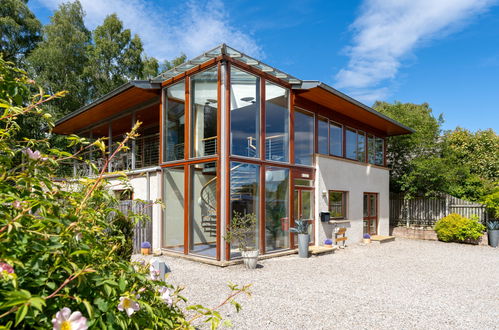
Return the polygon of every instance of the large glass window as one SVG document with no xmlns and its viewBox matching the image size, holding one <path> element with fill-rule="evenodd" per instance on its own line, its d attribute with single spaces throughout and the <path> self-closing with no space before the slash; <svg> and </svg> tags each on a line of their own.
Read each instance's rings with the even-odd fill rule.
<svg viewBox="0 0 499 330">
<path fill-rule="evenodd" d="M 350 129 L 346 129 L 346 157 L 352 159 L 357 159 L 357 135 L 356 131 Z"/>
<path fill-rule="evenodd" d="M 274 84 L 267 81 L 266 80 L 265 87 L 266 126 L 265 157 L 268 160 L 285 162 L 289 162 L 289 90 Z"/>
<path fill-rule="evenodd" d="M 346 195 L 347 193 L 343 191 L 329 191 L 329 207 L 330 217 L 334 219 L 345 219 L 346 217 Z"/>
<path fill-rule="evenodd" d="M 191 153 L 191 157 L 201 157 L 216 154 L 217 146 L 217 115 L 218 93 L 218 69 L 215 67 L 192 76 L 191 81 L 191 97 L 192 109 L 191 124 L 192 128 L 191 133 L 192 138 Z"/>
<path fill-rule="evenodd" d="M 323 154 L 327 154 L 329 153 L 328 148 L 328 121 L 324 119 L 319 119 L 318 122 L 318 153 Z"/>
<path fill-rule="evenodd" d="M 330 126 L 330 154 L 336 156 L 342 157 L 343 155 L 343 131 L 342 126 L 335 124 L 331 123 Z"/>
<path fill-rule="evenodd" d="M 366 144 L 365 146 L 366 141 L 365 137 L 365 133 L 361 131 L 358 131 L 357 142 L 357 160 L 362 161 L 360 162 L 365 162 L 366 150 Z"/>
<path fill-rule="evenodd" d="M 383 166 L 384 164 L 384 139 L 376 137 L 375 142 L 375 164 L 378 165 Z"/>
<path fill-rule="evenodd" d="M 163 155 L 164 161 L 170 161 L 184 159 L 184 140 L 185 118 L 185 84 L 183 81 L 171 86 L 166 89 L 166 98 L 164 134 L 165 138 L 164 139 Z"/>
<path fill-rule="evenodd" d="M 231 162 L 230 169 L 230 206 L 231 222 L 237 217 L 251 216 L 255 218 L 256 222 L 254 228 L 248 228 L 248 233 L 246 244 L 249 247 L 258 248 L 258 238 L 259 200 L 258 192 L 259 190 L 259 174 L 260 166 L 246 163 Z M 238 249 L 238 242 L 233 242 L 230 247 L 230 257 L 232 258 L 240 256 L 240 252 Z"/>
<path fill-rule="evenodd" d="M 216 258 L 217 210 L 217 181 L 216 162 L 190 165 L 190 172 L 189 221 L 189 252 L 213 258 Z"/>
<path fill-rule="evenodd" d="M 176 167 L 165 169 L 163 173 L 164 185 L 164 199 L 163 201 L 165 206 L 164 213 L 163 240 L 165 248 L 181 252 L 184 252 L 184 167 Z"/>
<path fill-rule="evenodd" d="M 230 77 L 230 100 L 231 142 L 231 154 L 236 155 L 250 157 L 259 157 L 259 140 L 260 134 L 259 130 L 260 124 L 260 81 L 259 77 L 247 73 L 232 66 Z"/>
<path fill-rule="evenodd" d="M 367 143 L 368 151 L 368 161 L 370 164 L 374 164 L 375 162 L 375 140 L 374 136 L 370 135 L 368 135 L 368 145 Z"/>
<path fill-rule="evenodd" d="M 266 232 L 266 251 L 272 251 L 282 249 L 289 247 L 289 235 L 287 230 L 289 227 L 289 169 L 274 167 L 267 167 L 265 171 L 265 205 L 266 211 L 265 216 L 266 220 L 265 224 Z"/>
<path fill-rule="evenodd" d="M 314 143 L 314 116 L 298 110 L 295 111 L 294 140 L 295 163 L 303 165 L 313 165 Z"/>
</svg>

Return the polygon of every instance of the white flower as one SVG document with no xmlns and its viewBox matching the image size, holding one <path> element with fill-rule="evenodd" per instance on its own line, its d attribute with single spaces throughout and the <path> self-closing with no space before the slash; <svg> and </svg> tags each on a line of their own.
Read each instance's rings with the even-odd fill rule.
<svg viewBox="0 0 499 330">
<path fill-rule="evenodd" d="M 150 276 L 153 281 L 159 280 L 160 276 L 160 271 L 158 270 L 151 264 L 150 267 Z"/>
<path fill-rule="evenodd" d="M 52 320 L 54 330 L 85 330 L 88 328 L 87 323 L 87 319 L 78 311 L 71 313 L 71 309 L 65 307 L 58 312 L 57 312 L 55 316 Z"/>
<path fill-rule="evenodd" d="M 127 315 L 130 316 L 135 312 L 140 310 L 140 306 L 137 302 L 125 297 L 120 297 L 120 303 L 118 306 L 118 310 L 121 311 L 126 311 Z"/>
<path fill-rule="evenodd" d="M 170 291 L 167 287 L 163 286 L 162 286 L 157 289 L 157 290 L 160 295 L 160 297 L 163 301 L 165 303 L 171 306 L 173 302 L 170 293 Z"/>
<path fill-rule="evenodd" d="M 76 232 L 75 239 L 75 240 L 79 242 L 82 238 L 83 236 L 84 235 L 80 232 L 78 232 L 77 234 Z"/>
</svg>

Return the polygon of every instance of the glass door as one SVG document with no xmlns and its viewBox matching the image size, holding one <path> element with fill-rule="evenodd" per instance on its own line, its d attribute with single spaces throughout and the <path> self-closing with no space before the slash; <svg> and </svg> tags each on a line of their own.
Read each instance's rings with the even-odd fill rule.
<svg viewBox="0 0 499 330">
<path fill-rule="evenodd" d="M 378 219 L 378 205 L 377 201 L 378 193 L 364 193 L 363 206 L 363 230 L 364 234 L 377 235 Z"/>
<path fill-rule="evenodd" d="M 299 187 L 295 187 L 294 194 L 294 220 L 300 220 L 298 219 L 309 221 L 310 225 L 309 228 L 310 240 L 311 244 L 314 240 L 314 190 L 309 188 Z M 297 241 L 297 235 L 295 235 L 295 245 Z"/>
</svg>

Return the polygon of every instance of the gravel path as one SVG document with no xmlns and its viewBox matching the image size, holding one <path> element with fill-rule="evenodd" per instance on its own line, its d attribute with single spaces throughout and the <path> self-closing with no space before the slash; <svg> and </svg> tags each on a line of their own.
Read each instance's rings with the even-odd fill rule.
<svg viewBox="0 0 499 330">
<path fill-rule="evenodd" d="M 385 328 L 400 329 L 428 328 L 435 329 L 499 329 L 499 249 L 460 244 L 399 239 L 390 243 L 351 246 L 332 254 L 300 260 L 296 255 L 265 260 L 260 262 L 261 267 L 255 270 L 245 270 L 242 265 L 221 268 L 177 258 L 163 257 L 172 270 L 170 280 L 173 284 L 185 286 L 184 296 L 188 298 L 190 304 L 198 303 L 212 307 L 221 302 L 229 291 L 226 287 L 227 282 L 242 284 L 252 283 L 252 297 L 239 299 L 244 308 L 237 314 L 232 307 L 223 308 L 222 313 L 234 323 L 234 329 L 377 329 Z"/>
</svg>

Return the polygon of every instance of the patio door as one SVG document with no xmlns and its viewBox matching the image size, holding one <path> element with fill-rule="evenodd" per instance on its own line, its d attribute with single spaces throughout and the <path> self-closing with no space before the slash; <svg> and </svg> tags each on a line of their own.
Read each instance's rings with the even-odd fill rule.
<svg viewBox="0 0 499 330">
<path fill-rule="evenodd" d="M 314 223 L 314 190 L 309 188 L 299 187 L 295 186 L 294 195 L 294 219 L 296 220 L 300 219 L 304 220 L 309 221 L 310 225 L 309 227 L 310 241 L 311 243 L 314 242 Z M 295 245 L 297 241 L 297 235 L 295 235 Z"/>
<path fill-rule="evenodd" d="M 377 235 L 378 221 L 378 193 L 364 193 L 363 206 L 363 230 L 364 234 Z"/>
</svg>

